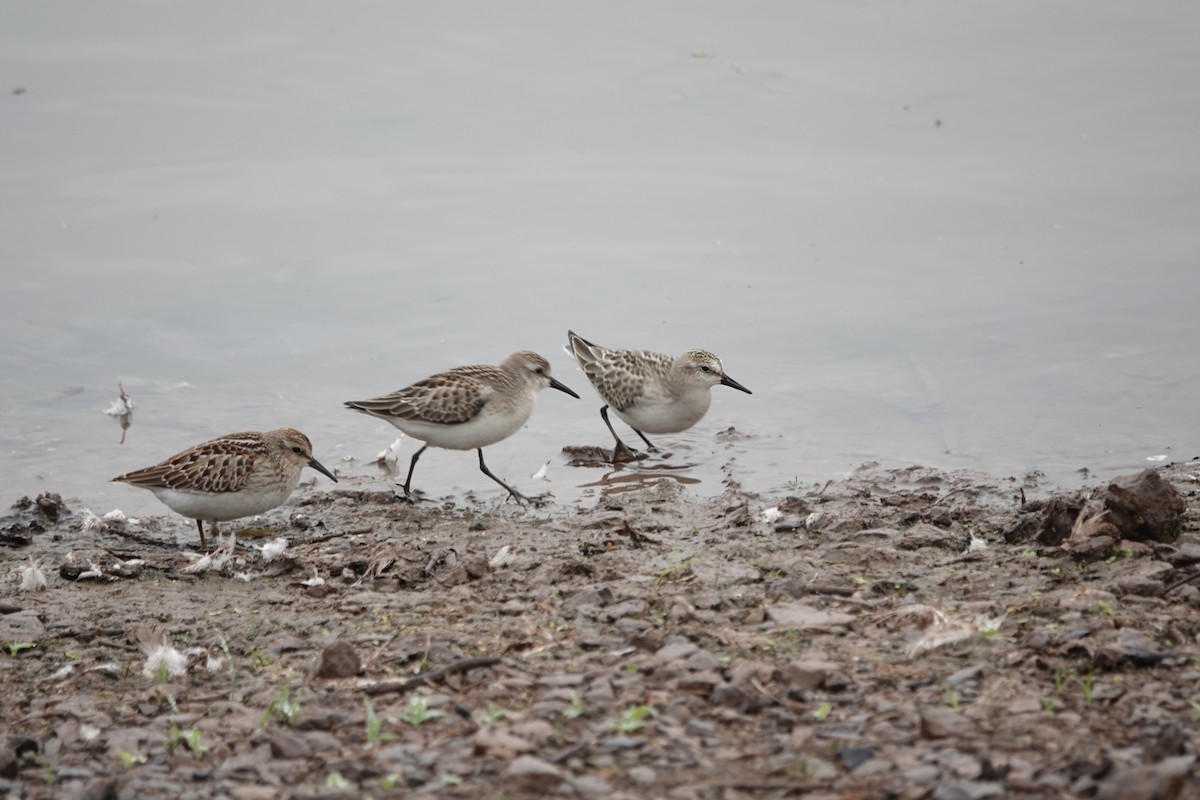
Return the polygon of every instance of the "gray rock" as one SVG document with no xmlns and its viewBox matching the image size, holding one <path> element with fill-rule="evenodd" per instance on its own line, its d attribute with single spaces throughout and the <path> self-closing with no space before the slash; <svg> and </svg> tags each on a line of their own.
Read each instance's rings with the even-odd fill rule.
<svg viewBox="0 0 1200 800">
<path fill-rule="evenodd" d="M 648 787 L 653 785 L 657 780 L 657 774 L 654 769 L 646 766 L 636 766 L 629 769 L 626 775 L 632 782 L 642 787 Z"/>
<path fill-rule="evenodd" d="M 1096 665 L 1106 669 L 1113 669 L 1125 664 L 1141 667 L 1152 666 L 1162 661 L 1170 655 L 1171 651 L 1138 631 L 1125 629 L 1119 633 L 1115 642 L 1106 643 L 1097 650 L 1094 658 Z"/>
<path fill-rule="evenodd" d="M 522 755 L 513 760 L 501 773 L 500 779 L 505 786 L 516 791 L 545 793 L 552 790 L 561 783 L 566 775 L 563 770 L 548 762 L 534 756 Z"/>
<path fill-rule="evenodd" d="M 1004 790 L 1002 784 L 987 782 L 981 782 L 966 780 L 959 780 L 941 784 L 934 791 L 932 796 L 934 800 L 983 800 L 994 797 L 1000 797 L 1004 795 Z"/>
<path fill-rule="evenodd" d="M 825 629 L 848 625 L 854 621 L 854 617 L 848 614 L 826 611 L 804 603 L 794 602 L 771 605 L 765 610 L 768 616 L 779 628 L 787 630 Z"/>
<path fill-rule="evenodd" d="M 577 609 L 586 606 L 590 606 L 602 608 L 612 602 L 613 594 L 607 586 L 593 586 L 580 590 L 563 601 L 564 607 Z"/>
<path fill-rule="evenodd" d="M 0 615 L 0 641 L 11 643 L 35 642 L 45 635 L 45 627 L 35 609 L 25 609 L 14 613 Z"/>
<path fill-rule="evenodd" d="M 943 682 L 951 688 L 955 688 L 963 684 L 976 679 L 982 676 L 984 669 L 983 665 L 976 665 L 959 670 L 946 677 Z"/>
<path fill-rule="evenodd" d="M 675 660 L 686 658 L 699 650 L 699 648 L 688 640 L 670 642 L 666 644 L 657 651 L 654 656 L 654 662 L 659 665 L 668 663 Z"/>
</svg>

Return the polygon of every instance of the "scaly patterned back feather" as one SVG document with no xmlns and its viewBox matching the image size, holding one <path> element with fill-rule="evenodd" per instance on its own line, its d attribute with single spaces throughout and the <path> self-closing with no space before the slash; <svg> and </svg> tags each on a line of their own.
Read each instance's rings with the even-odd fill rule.
<svg viewBox="0 0 1200 800">
<path fill-rule="evenodd" d="M 144 488 L 158 487 L 190 491 L 214 493 L 235 492 L 244 486 L 256 463 L 268 454 L 261 434 L 254 432 L 243 432 L 220 437 L 175 454 L 157 465 L 122 475 L 112 480 Z M 312 452 L 307 437 L 297 431 L 290 431 L 307 445 L 307 451 Z"/>
</svg>

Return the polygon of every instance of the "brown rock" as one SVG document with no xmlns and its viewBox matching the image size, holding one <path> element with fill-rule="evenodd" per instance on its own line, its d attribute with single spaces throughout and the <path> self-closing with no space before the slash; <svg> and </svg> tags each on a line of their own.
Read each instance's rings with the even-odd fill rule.
<svg viewBox="0 0 1200 800">
<path fill-rule="evenodd" d="M 290 730 L 278 728 L 272 730 L 270 734 L 270 745 L 272 756 L 278 759 L 300 759 L 309 757 L 312 753 L 312 748 L 303 736 Z"/>
<path fill-rule="evenodd" d="M 967 544 L 966 540 L 956 536 L 941 528 L 925 523 L 917 523 L 895 538 L 894 544 L 898 549 L 911 550 L 930 548 L 946 549 L 956 552 L 961 552 Z"/>
<path fill-rule="evenodd" d="M 762 707 L 765 701 L 760 693 L 752 689 L 746 690 L 727 684 L 715 686 L 709 698 L 714 704 L 727 707 L 743 713 L 749 713 Z"/>
<path fill-rule="evenodd" d="M 1097 800 L 1173 800 L 1181 796 L 1185 780 L 1191 770 L 1196 758 L 1195 756 L 1180 756 L 1163 760 L 1155 764 L 1134 767 L 1119 771 L 1102 784 L 1096 795 Z"/>
<path fill-rule="evenodd" d="M 802 692 L 817 688 L 824 684 L 829 676 L 837 673 L 842 667 L 834 662 L 802 659 L 794 659 L 781 668 L 782 676 L 791 689 Z"/>
<path fill-rule="evenodd" d="M 118 795 L 118 780 L 113 777 L 98 777 L 90 780 L 77 796 L 79 800 L 115 800 Z"/>
<path fill-rule="evenodd" d="M 715 687 L 724 683 L 724 679 L 719 673 L 712 671 L 700 671 L 685 675 L 678 679 L 677 685 L 680 690 L 700 694 L 708 694 Z"/>
<path fill-rule="evenodd" d="M 652 663 L 655 666 L 665 665 L 673 661 L 686 658 L 697 652 L 699 648 L 691 642 L 686 640 L 673 640 L 660 648 L 653 656 Z"/>
<path fill-rule="evenodd" d="M 279 791 L 276 787 L 268 786 L 237 786 L 229 789 L 229 795 L 232 800 L 272 800 L 278 796 Z"/>
<path fill-rule="evenodd" d="M 1162 581 L 1143 575 L 1134 575 L 1121 578 L 1116 581 L 1116 588 L 1121 595 L 1132 595 L 1148 597 L 1157 597 L 1162 595 L 1165 589 L 1165 585 Z"/>
<path fill-rule="evenodd" d="M 52 521 L 56 521 L 61 517 L 67 516 L 70 512 L 59 494 L 53 493 L 44 493 L 38 495 L 35 502 L 40 512 Z"/>
<path fill-rule="evenodd" d="M 361 662 L 357 653 L 349 643 L 343 640 L 337 640 L 328 646 L 322 651 L 321 658 L 315 673 L 315 677 L 325 679 L 349 678 L 358 675 L 361 670 Z"/>
<path fill-rule="evenodd" d="M 1076 529 L 1077 533 L 1061 546 L 1075 561 L 1088 562 L 1101 561 L 1111 556 L 1116 546 L 1116 539 L 1111 535 L 1103 535 L 1096 532 L 1102 529 L 1100 525 L 1091 526 L 1086 524 Z M 1091 520 L 1098 520 L 1094 516 Z"/>
<path fill-rule="evenodd" d="M 1042 527 L 1042 518 L 1039 514 L 1027 513 L 1019 516 L 1003 530 L 1002 535 L 1005 542 L 1009 544 L 1020 544 L 1036 539 Z"/>
<path fill-rule="evenodd" d="M 1137 541 L 1151 540 L 1161 542 L 1173 542 L 1180 536 L 1181 516 L 1186 508 L 1186 501 L 1172 485 L 1163 479 L 1155 469 L 1147 469 L 1135 476 L 1125 476 L 1114 479 L 1103 493 L 1104 504 L 1112 524 L 1120 533 L 1121 537 Z"/>
<path fill-rule="evenodd" d="M 924 706 L 919 709 L 921 728 L 921 735 L 925 738 L 934 739 L 967 737 L 975 733 L 976 727 L 974 723 L 953 709 L 942 706 Z"/>
<path fill-rule="evenodd" d="M 535 747 L 532 743 L 503 729 L 490 727 L 483 727 L 474 734 L 471 739 L 472 745 L 476 754 L 482 754 L 493 755 L 504 758 L 512 758 L 520 754 L 533 751 Z"/>
</svg>

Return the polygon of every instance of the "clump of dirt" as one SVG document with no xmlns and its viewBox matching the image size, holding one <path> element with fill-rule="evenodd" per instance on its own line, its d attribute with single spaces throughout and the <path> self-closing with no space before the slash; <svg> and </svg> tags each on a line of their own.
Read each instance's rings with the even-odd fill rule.
<svg viewBox="0 0 1200 800">
<path fill-rule="evenodd" d="M 24 502 L 0 522 L 6 565 L 0 598 L 0 791 L 7 796 L 304 798 L 537 796 L 598 798 L 955 797 L 1196 797 L 1200 611 L 1200 463 L 1190 462 L 1114 483 L 1092 494 L 1054 495 L 1028 481 L 866 465 L 847 480 L 794 488 L 787 497 L 762 498 L 730 481 L 718 499 L 693 500 L 677 479 L 620 484 L 589 506 L 519 509 L 510 504 L 403 504 L 365 478 L 330 491 L 307 491 L 265 518 L 266 536 L 243 530 L 207 555 L 179 549 L 193 527 L 178 517 L 131 520 L 74 513 L 59 501 Z"/>
</svg>

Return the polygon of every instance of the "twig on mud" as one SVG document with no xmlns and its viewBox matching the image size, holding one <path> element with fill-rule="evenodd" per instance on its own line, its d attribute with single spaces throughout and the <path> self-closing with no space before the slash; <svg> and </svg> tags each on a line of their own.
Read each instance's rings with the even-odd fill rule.
<svg viewBox="0 0 1200 800">
<path fill-rule="evenodd" d="M 808 590 L 809 594 L 823 595 L 827 595 L 850 598 L 858 589 L 855 587 L 837 586 L 828 584 L 809 584 L 804 587 Z"/>
<path fill-rule="evenodd" d="M 817 791 L 821 788 L 821 784 L 811 783 L 807 784 L 790 782 L 765 782 L 735 782 L 714 784 L 713 789 L 729 790 L 744 792 L 785 791 L 785 795 L 802 796 L 809 792 Z"/>
<path fill-rule="evenodd" d="M 370 528 L 358 529 L 350 531 L 346 531 L 342 530 L 331 532 L 318 536 L 307 538 L 296 544 L 307 545 L 322 543 L 337 538 L 343 538 L 350 535 L 368 533 L 374 531 L 374 527 Z"/>
<path fill-rule="evenodd" d="M 393 634 L 386 637 L 370 656 L 364 660 L 364 667 L 370 665 L 377 664 L 380 656 L 386 648 L 390 646 L 397 638 L 398 634 Z"/>
<path fill-rule="evenodd" d="M 984 560 L 984 553 L 977 550 L 965 554 L 948 561 L 938 563 L 935 567 L 940 568 L 956 565 L 963 563 L 972 563 Z"/>
<path fill-rule="evenodd" d="M 786 708 L 798 714 L 803 714 L 808 711 L 807 707 L 786 698 L 777 697 L 765 689 L 757 679 L 751 679 L 749 684 L 764 697 L 780 707 Z"/>
<path fill-rule="evenodd" d="M 587 751 L 591 744 L 587 742 L 581 742 L 568 748 L 562 752 L 549 757 L 548 760 L 552 763 L 562 763 L 575 756 Z"/>
<path fill-rule="evenodd" d="M 979 490 L 974 486 L 966 486 L 953 489 L 933 502 L 930 507 L 930 509 L 939 505 L 957 494 Z"/>
<path fill-rule="evenodd" d="M 141 652 L 139 647 L 116 641 L 104 639 L 96 639 L 95 642 L 99 645 L 134 652 Z"/>
<path fill-rule="evenodd" d="M 362 691 L 371 696 L 392 692 L 403 692 L 428 682 L 439 680 L 453 674 L 469 671 L 478 668 L 489 667 L 502 661 L 499 657 L 464 658 L 445 667 L 420 673 L 405 679 L 395 680 L 386 680 L 358 687 Z"/>
<path fill-rule="evenodd" d="M 1164 595 L 1175 589 L 1187 584 L 1200 578 L 1200 571 L 1199 571 L 1187 577 L 1181 579 L 1167 586 L 1163 591 Z"/>
</svg>

